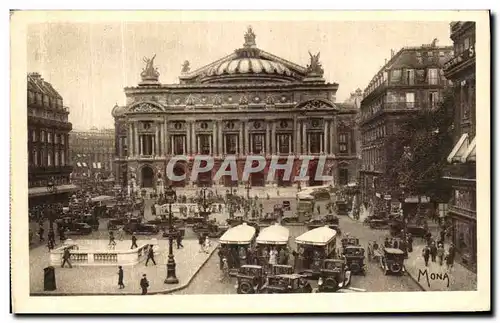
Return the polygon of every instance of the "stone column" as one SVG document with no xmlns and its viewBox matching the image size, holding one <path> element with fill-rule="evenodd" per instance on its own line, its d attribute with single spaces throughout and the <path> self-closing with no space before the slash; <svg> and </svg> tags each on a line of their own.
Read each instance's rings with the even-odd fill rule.
<svg viewBox="0 0 500 323">
<path fill-rule="evenodd" d="M 138 122 L 135 122 L 133 126 L 134 140 L 134 151 L 133 155 L 135 156 L 139 155 L 139 151 L 140 151 L 139 147 L 139 143 L 138 126 Z"/>
<path fill-rule="evenodd" d="M 134 155 L 133 150 L 134 146 L 133 141 L 134 137 L 133 136 L 133 127 L 132 123 L 129 123 L 129 126 L 127 139 L 128 157 L 132 157 Z"/>
<path fill-rule="evenodd" d="M 192 141 L 191 136 L 191 127 L 192 123 L 189 119 L 186 124 L 186 133 L 187 131 L 185 142 L 186 140 L 186 155 L 189 155 L 191 152 L 191 145 Z"/>
<path fill-rule="evenodd" d="M 338 143 L 337 140 L 337 116 L 334 116 L 333 119 L 330 124 L 330 132 L 331 130 L 330 137 L 330 154 L 337 154 Z"/>
<path fill-rule="evenodd" d="M 245 133 L 244 138 L 244 147 L 245 147 L 244 151 L 245 155 L 248 155 L 250 150 L 250 144 L 249 127 L 249 123 L 248 121 L 244 121 L 244 128 L 245 126 L 244 133 Z"/>
<path fill-rule="evenodd" d="M 271 154 L 278 154 L 276 142 L 276 122 L 274 121 L 272 121 L 271 138 Z"/>
<path fill-rule="evenodd" d="M 118 152 L 117 154 L 119 158 L 124 157 L 123 154 L 123 146 L 122 137 L 120 136 L 117 137 L 118 143 Z"/>
<path fill-rule="evenodd" d="M 270 127 L 269 120 L 266 120 L 266 128 L 265 145 L 265 155 L 271 155 L 272 153 L 270 146 Z"/>
<path fill-rule="evenodd" d="M 217 150 L 219 155 L 222 155 L 223 153 L 223 146 L 224 148 L 223 139 L 223 135 L 222 131 L 223 125 L 223 120 L 219 120 L 218 123 L 218 139 Z"/>
<path fill-rule="evenodd" d="M 212 138 L 214 138 L 210 135 L 208 135 L 209 137 L 209 155 L 211 156 L 213 155 L 212 148 L 213 147 L 212 142 Z"/>
<path fill-rule="evenodd" d="M 307 145 L 307 138 L 306 127 L 306 123 L 304 119 L 303 119 L 301 123 L 302 123 L 302 152 L 303 154 L 307 154 L 309 149 Z"/>
<path fill-rule="evenodd" d="M 328 125 L 329 121 L 325 119 L 324 122 L 324 128 L 323 139 L 322 152 L 327 153 L 328 153 L 329 149 L 328 148 Z"/>
<path fill-rule="evenodd" d="M 217 147 L 217 125 L 215 120 L 213 123 L 213 129 L 211 141 L 211 150 L 210 152 L 212 156 L 214 156 L 218 154 Z"/>
<path fill-rule="evenodd" d="M 139 148 L 138 155 L 142 155 L 143 149 L 143 137 L 142 135 L 138 135 L 139 144 Z"/>
<path fill-rule="evenodd" d="M 191 136 L 192 142 L 191 146 L 192 148 L 192 153 L 193 155 L 198 153 L 198 151 L 196 151 L 197 147 L 196 142 L 196 123 L 194 120 L 191 125 L 192 129 L 191 127 L 192 132 Z"/>
<path fill-rule="evenodd" d="M 288 154 L 290 154 L 290 151 L 294 148 L 290 147 L 292 146 L 292 134 L 290 134 L 288 138 L 288 148 L 289 146 Z"/>
<path fill-rule="evenodd" d="M 243 122 L 240 122 L 239 134 L 238 149 L 238 155 L 243 155 L 244 152 L 243 147 Z"/>
<path fill-rule="evenodd" d="M 156 125 L 156 129 L 155 136 L 154 141 L 155 139 L 155 148 L 154 155 L 159 155 L 160 153 L 159 147 L 160 131 L 160 125 L 159 123 L 155 123 Z"/>
<path fill-rule="evenodd" d="M 295 147 L 293 148 L 294 152 L 296 155 L 301 154 L 301 143 L 300 128 L 300 124 L 299 119 L 298 121 L 296 117 L 294 120 L 294 125 L 295 135 L 294 133 L 295 139 Z"/>
<path fill-rule="evenodd" d="M 199 135 L 197 135 L 195 141 L 196 139 L 196 145 L 197 149 L 196 153 L 200 153 L 201 151 L 201 142 L 200 138 L 201 139 Z"/>
</svg>

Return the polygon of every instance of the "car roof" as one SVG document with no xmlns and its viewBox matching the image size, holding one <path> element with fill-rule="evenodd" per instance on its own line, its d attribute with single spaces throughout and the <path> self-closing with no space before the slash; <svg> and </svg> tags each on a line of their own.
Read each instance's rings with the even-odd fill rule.
<svg viewBox="0 0 500 323">
<path fill-rule="evenodd" d="M 244 265 L 240 267 L 243 268 L 254 268 L 261 269 L 262 267 L 263 266 L 255 265 Z"/>
<path fill-rule="evenodd" d="M 279 277 L 293 279 L 304 277 L 303 276 L 299 274 L 295 274 L 295 273 L 293 274 L 283 274 L 277 275 L 274 277 Z"/>
<path fill-rule="evenodd" d="M 359 246 L 349 245 L 344 248 L 346 249 L 365 249 L 361 246 Z"/>
<path fill-rule="evenodd" d="M 404 252 L 402 250 L 394 248 L 384 248 L 384 250 L 386 253 L 395 254 L 404 254 Z"/>
</svg>

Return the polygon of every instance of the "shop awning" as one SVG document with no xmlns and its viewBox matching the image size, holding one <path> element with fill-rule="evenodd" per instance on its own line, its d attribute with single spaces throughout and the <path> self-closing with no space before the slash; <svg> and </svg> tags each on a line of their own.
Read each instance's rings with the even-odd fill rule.
<svg viewBox="0 0 500 323">
<path fill-rule="evenodd" d="M 462 157 L 461 158 L 461 162 L 464 163 L 470 161 L 474 161 L 475 163 L 476 153 L 476 140 L 475 136 L 474 138 L 470 143 L 466 151 Z"/>
<path fill-rule="evenodd" d="M 463 134 L 458 141 L 452 150 L 447 159 L 448 163 L 461 162 L 466 162 L 467 160 L 467 155 L 471 146 L 475 146 L 475 137 L 469 145 L 469 139 L 468 134 Z"/>
<path fill-rule="evenodd" d="M 28 193 L 30 198 L 31 197 L 38 196 L 42 196 L 52 194 L 71 192 L 75 191 L 79 189 L 79 187 L 73 184 L 65 184 L 67 185 L 62 185 L 56 186 L 56 191 L 49 191 L 47 187 L 37 187 L 29 188 Z"/>
</svg>

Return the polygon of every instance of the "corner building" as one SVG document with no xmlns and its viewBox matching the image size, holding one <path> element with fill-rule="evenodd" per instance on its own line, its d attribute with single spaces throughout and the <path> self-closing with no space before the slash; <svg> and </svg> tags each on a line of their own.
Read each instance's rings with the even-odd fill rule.
<svg viewBox="0 0 500 323">
<path fill-rule="evenodd" d="M 308 174 L 311 180 L 300 184 L 306 186 L 329 184 L 314 180 L 319 155 L 325 155 L 327 160 L 323 174 L 333 176 L 336 185 L 346 184 L 356 178 L 355 162 L 356 158 L 354 131 L 357 109 L 351 104 L 334 104 L 338 87 L 337 83 L 326 83 L 318 55 L 311 55 L 311 63 L 305 68 L 256 47 L 255 35 L 250 27 L 246 33 L 243 47 L 220 59 L 196 70 L 190 71 L 189 62 L 185 62 L 179 79 L 181 84 L 160 84 L 159 73 L 153 65 L 154 59 L 145 59 L 146 66 L 141 74 L 142 81 L 138 86 L 125 88 L 126 106 L 115 106 L 112 112 L 115 122 L 117 151 L 115 177 L 125 186 L 132 177 L 140 187 L 155 187 L 159 178 L 166 178 L 166 165 L 172 157 L 178 155 L 188 155 L 187 162 L 177 162 L 173 170 L 176 175 L 187 174 L 187 179 L 171 183 L 168 178 L 165 183 L 176 186 L 247 185 L 241 181 L 246 155 L 260 155 L 266 158 L 266 167 L 261 173 L 251 174 L 249 181 L 251 186 L 290 186 L 294 184 L 293 179 L 299 173 L 301 164 L 300 155 L 315 156 L 309 164 Z M 280 163 L 286 163 L 288 155 L 295 155 L 291 180 L 283 180 L 283 172 L 278 171 L 273 181 L 267 181 L 267 174 L 272 156 L 280 156 Z M 213 156 L 215 161 L 213 171 L 198 175 L 198 181 L 192 184 L 189 177 L 193 164 L 193 157 L 198 154 Z M 239 180 L 233 182 L 228 175 L 215 184 L 212 180 L 226 156 L 235 156 L 237 163 Z"/>
<path fill-rule="evenodd" d="M 412 114 L 421 109 L 434 109 L 440 101 L 449 82 L 444 76 L 443 65 L 453 56 L 453 48 L 449 46 L 437 46 L 437 39 L 430 44 L 414 47 L 403 47 L 396 53 L 392 52 L 390 58 L 373 78 L 365 90 L 361 105 L 359 124 L 361 135 L 361 149 L 362 161 L 360 173 L 361 200 L 376 210 L 385 209 L 390 201 L 398 203 L 398 198 L 390 195 L 397 188 L 391 187 L 381 179 L 387 170 L 391 168 L 395 162 L 391 145 L 387 144 L 387 139 L 390 135 L 398 133 L 400 127 L 408 115 Z"/>
<path fill-rule="evenodd" d="M 475 35 L 475 22 L 453 22 L 450 26 L 450 36 L 454 44 L 454 57 L 447 62 L 444 67 L 445 76 L 453 82 L 453 87 L 455 103 L 454 116 L 454 130 L 455 146 L 448 156 L 449 166 L 446 170 L 445 179 L 449 180 L 452 186 L 452 197 L 448 204 L 448 215 L 451 221 L 452 231 L 452 240 L 459 254 L 456 260 L 475 272 L 477 268 L 477 228 L 476 205 L 476 100 Z"/>
</svg>

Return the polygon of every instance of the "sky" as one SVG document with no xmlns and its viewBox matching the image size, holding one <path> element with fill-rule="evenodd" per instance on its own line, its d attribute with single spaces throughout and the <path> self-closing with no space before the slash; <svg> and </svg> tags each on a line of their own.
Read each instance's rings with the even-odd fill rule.
<svg viewBox="0 0 500 323">
<path fill-rule="evenodd" d="M 354 21 L 350 22 L 328 21 L 297 21 L 283 22 L 271 21 L 157 22 L 122 22 L 104 23 L 53 23 L 33 24 L 28 27 L 27 46 L 28 72 L 38 72 L 63 96 L 64 104 L 70 108 L 70 119 L 74 129 L 114 127 L 111 111 L 115 104 L 125 105 L 124 86 L 137 86 L 144 63 L 142 57 L 156 55 L 155 64 L 160 73 L 160 81 L 165 84 L 177 83 L 183 62 L 188 59 L 192 71 L 227 55 L 243 45 L 245 32 L 250 25 L 256 35 L 256 47 L 305 67 L 309 62 L 309 53 L 320 53 L 320 60 L 324 69 L 326 82 L 338 83 L 337 102 L 342 102 L 358 88 L 364 89 L 374 75 L 390 57 L 391 49 L 396 51 L 405 46 L 418 46 L 431 43 L 434 38 L 438 38 L 438 45 L 452 45 L 449 35 L 449 22 L 406 22 L 394 21 L 382 22 Z"/>
</svg>

